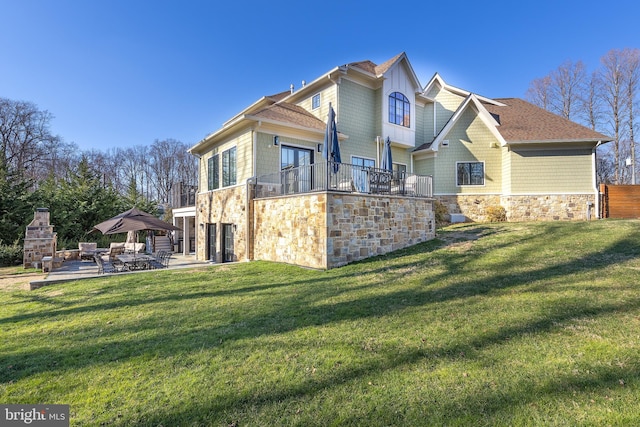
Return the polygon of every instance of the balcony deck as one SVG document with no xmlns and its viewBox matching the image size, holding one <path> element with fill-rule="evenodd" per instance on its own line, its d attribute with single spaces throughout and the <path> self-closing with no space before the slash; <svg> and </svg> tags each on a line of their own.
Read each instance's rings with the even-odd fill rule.
<svg viewBox="0 0 640 427">
<path fill-rule="evenodd" d="M 336 191 L 350 193 L 385 195 L 428 198 L 433 197 L 432 186 L 432 177 L 402 172 L 391 171 L 384 169 L 365 167 L 344 163 L 323 162 L 287 169 L 277 173 L 261 176 L 256 179 L 255 198 L 264 198 L 324 191 Z"/>
</svg>

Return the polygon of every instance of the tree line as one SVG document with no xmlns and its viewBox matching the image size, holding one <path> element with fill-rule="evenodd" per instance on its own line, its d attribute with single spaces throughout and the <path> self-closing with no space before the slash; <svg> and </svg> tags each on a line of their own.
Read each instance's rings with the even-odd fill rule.
<svg viewBox="0 0 640 427">
<path fill-rule="evenodd" d="M 637 112 L 640 96 L 640 49 L 635 48 L 611 49 L 601 57 L 599 66 L 596 70 L 589 71 L 582 61 L 566 61 L 547 75 L 533 80 L 530 84 L 526 96 L 529 101 L 547 110 L 589 127 L 612 138 L 612 142 L 606 144 L 598 150 L 597 161 L 597 178 L 599 183 L 622 184 L 637 184 L 638 166 L 629 167 L 636 161 L 635 146 L 639 123 L 637 117 Z"/>
<path fill-rule="evenodd" d="M 151 144 L 124 148 L 110 148 L 106 150 L 82 150 L 74 143 L 68 143 L 61 137 L 51 132 L 52 114 L 30 102 L 0 98 L 0 245 L 19 245 L 24 236 L 25 226 L 32 220 L 35 207 L 49 207 L 51 220 L 58 234 L 58 247 L 73 245 L 88 238 L 87 234 L 94 225 L 134 206 L 152 213 L 171 206 L 175 187 L 197 184 L 197 159 L 187 152 L 188 144 L 172 139 L 155 140 Z"/>
</svg>

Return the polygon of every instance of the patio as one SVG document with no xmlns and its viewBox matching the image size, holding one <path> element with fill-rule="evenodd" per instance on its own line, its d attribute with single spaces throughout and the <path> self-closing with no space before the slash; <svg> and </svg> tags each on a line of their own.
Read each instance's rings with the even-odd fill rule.
<svg viewBox="0 0 640 427">
<path fill-rule="evenodd" d="M 44 280 L 38 280 L 30 282 L 30 290 L 56 283 L 60 283 L 68 281 L 92 278 L 96 278 L 127 274 L 137 274 L 143 272 L 147 272 L 155 270 L 125 271 L 117 273 L 111 273 L 99 274 L 97 263 L 90 261 L 66 260 L 60 268 L 56 268 L 49 272 Z M 194 255 L 172 254 L 168 267 L 169 270 L 199 267 L 211 265 L 209 261 L 197 261 Z"/>
</svg>

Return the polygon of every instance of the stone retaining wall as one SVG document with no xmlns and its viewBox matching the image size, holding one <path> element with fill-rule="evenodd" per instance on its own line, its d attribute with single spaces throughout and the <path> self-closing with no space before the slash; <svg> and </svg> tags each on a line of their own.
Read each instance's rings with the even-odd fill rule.
<svg viewBox="0 0 640 427">
<path fill-rule="evenodd" d="M 327 262 L 327 223 L 326 218 L 328 193 L 315 193 L 254 200 L 254 228 L 253 255 L 255 260 L 266 260 L 293 264 L 316 268 L 326 268 Z"/>
<path fill-rule="evenodd" d="M 295 264 L 315 268 L 332 268 L 377 255 L 386 253 L 432 239 L 435 235 L 435 225 L 432 200 L 425 199 L 338 193 L 306 194 L 276 198 L 255 200 L 254 209 L 255 213 L 254 224 L 255 233 L 254 248 L 254 258 Z"/>
<path fill-rule="evenodd" d="M 355 261 L 390 252 L 435 238 L 435 219 L 432 199 L 369 195 L 347 194 L 330 194 L 328 225 L 329 225 L 328 254 L 327 268 L 337 267 Z"/>
</svg>

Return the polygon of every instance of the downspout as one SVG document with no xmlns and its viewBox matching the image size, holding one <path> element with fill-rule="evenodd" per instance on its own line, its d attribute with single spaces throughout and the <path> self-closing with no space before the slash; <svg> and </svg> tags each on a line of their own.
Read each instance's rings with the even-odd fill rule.
<svg viewBox="0 0 640 427">
<path fill-rule="evenodd" d="M 596 156 L 597 148 L 602 145 L 602 141 L 598 141 L 596 145 L 592 150 L 592 155 L 593 181 L 592 183 L 595 190 L 595 217 L 601 220 L 600 211 L 600 196 L 599 189 L 597 183 L 597 165 Z"/>
<path fill-rule="evenodd" d="M 258 124 L 252 130 L 252 168 L 253 176 L 247 179 L 245 193 L 246 191 L 245 204 L 246 222 L 245 226 L 246 240 L 245 261 L 251 261 L 253 258 L 253 244 L 254 240 L 253 231 L 254 214 L 253 205 L 253 199 L 251 196 L 251 187 L 252 181 L 257 181 L 257 159 L 258 155 L 257 150 L 257 131 L 261 126 L 262 122 L 258 120 Z"/>
<path fill-rule="evenodd" d="M 253 199 L 251 196 L 251 187 L 252 181 L 258 179 L 254 176 L 251 177 L 246 180 L 246 197 L 245 201 L 246 223 L 246 241 L 245 260 L 250 262 L 253 258 L 253 245 L 254 237 L 252 232 L 253 228 L 252 226 L 254 221 L 253 214 L 253 208 L 252 203 Z"/>
<path fill-rule="evenodd" d="M 435 138 L 437 135 L 437 123 L 436 125 L 437 116 L 436 112 L 437 108 L 437 102 L 434 102 L 433 113 L 433 137 Z"/>
</svg>

